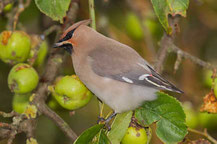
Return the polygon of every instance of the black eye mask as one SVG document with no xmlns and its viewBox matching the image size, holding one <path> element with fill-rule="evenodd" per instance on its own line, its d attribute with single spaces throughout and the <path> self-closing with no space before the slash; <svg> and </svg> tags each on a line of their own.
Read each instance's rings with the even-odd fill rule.
<svg viewBox="0 0 217 144">
<path fill-rule="evenodd" d="M 74 29 L 68 32 L 63 39 L 62 39 L 57 42 L 60 42 L 68 40 L 72 37 L 74 32 L 76 28 L 74 28 Z"/>
<path fill-rule="evenodd" d="M 71 37 L 72 39 L 73 34 L 76 29 L 75 27 L 74 29 L 68 32 L 63 39 L 59 40 L 58 43 L 61 42 L 69 40 Z M 73 50 L 73 48 L 72 44 L 64 44 L 60 46 L 58 46 L 65 49 L 68 53 L 72 54 Z"/>
</svg>

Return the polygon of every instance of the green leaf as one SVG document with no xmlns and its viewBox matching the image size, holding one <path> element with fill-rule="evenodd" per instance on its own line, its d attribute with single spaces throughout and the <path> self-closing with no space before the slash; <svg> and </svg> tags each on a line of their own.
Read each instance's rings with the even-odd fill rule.
<svg viewBox="0 0 217 144">
<path fill-rule="evenodd" d="M 96 125 L 84 131 L 77 139 L 74 143 L 75 144 L 86 144 L 91 143 L 93 139 L 99 132 L 103 127 L 103 126 L 105 126 L 100 124 Z"/>
<path fill-rule="evenodd" d="M 186 17 L 186 11 L 188 7 L 189 3 L 189 0 L 151 0 L 154 10 L 160 22 L 168 34 L 172 33 L 171 32 L 171 28 L 169 27 L 168 18 L 168 14 L 172 14 L 170 15 L 174 16 L 178 14 L 184 17 Z"/>
<path fill-rule="evenodd" d="M 66 13 L 69 7 L 71 0 L 35 0 L 35 2 L 40 11 L 42 12 L 53 19 L 53 20 L 60 21 L 62 23 L 64 15 L 65 17 L 66 15 Z"/>
<path fill-rule="evenodd" d="M 93 144 L 111 144 L 111 143 L 104 131 L 105 130 L 101 130 L 96 137 L 93 142 Z"/>
<path fill-rule="evenodd" d="M 112 144 L 120 144 L 120 143 L 126 132 L 131 120 L 132 115 L 132 111 L 128 111 L 130 112 L 124 112 L 126 113 L 119 114 L 116 116 L 114 121 L 111 127 L 111 131 L 109 131 L 108 136 Z"/>
<path fill-rule="evenodd" d="M 157 123 L 157 127 L 156 132 L 158 137 L 163 141 L 168 144 L 170 144 L 178 142 L 184 139 L 184 138 L 187 133 L 187 127 L 185 121 L 185 114 L 180 103 L 174 98 L 164 93 L 159 92 L 157 93 L 158 97 L 159 98 L 154 101 L 145 102 L 142 106 L 142 108 L 136 110 L 135 115 L 136 118 L 140 124 L 145 125 L 149 125 L 155 122 Z"/>
</svg>

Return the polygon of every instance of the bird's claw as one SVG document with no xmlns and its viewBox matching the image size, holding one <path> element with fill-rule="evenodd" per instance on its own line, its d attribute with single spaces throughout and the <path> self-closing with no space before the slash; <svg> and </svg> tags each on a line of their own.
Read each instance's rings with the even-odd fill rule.
<svg viewBox="0 0 217 144">
<path fill-rule="evenodd" d="M 106 128 L 109 132 L 111 129 L 111 125 L 110 127 L 109 123 L 105 123 L 105 130 Z"/>
<path fill-rule="evenodd" d="M 98 116 L 97 124 L 104 124 L 106 120 L 105 118 Z"/>
<path fill-rule="evenodd" d="M 104 124 L 105 128 L 109 131 L 111 130 L 111 126 L 109 125 L 109 121 L 108 120 L 104 118 L 99 116 L 97 122 L 97 124 Z"/>
</svg>

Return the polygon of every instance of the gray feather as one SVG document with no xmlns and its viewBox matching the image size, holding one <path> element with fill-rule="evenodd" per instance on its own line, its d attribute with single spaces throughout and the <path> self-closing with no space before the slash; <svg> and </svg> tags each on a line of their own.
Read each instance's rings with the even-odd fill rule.
<svg viewBox="0 0 217 144">
<path fill-rule="evenodd" d="M 109 78 L 123 82 L 136 85 L 151 87 L 158 89 L 164 89 L 177 92 L 182 92 L 173 85 L 167 81 L 165 80 L 150 67 L 146 61 L 134 50 L 127 46 L 122 44 L 122 45 L 117 48 L 110 46 L 109 46 L 105 48 L 105 46 L 99 47 L 93 50 L 89 53 L 90 61 L 92 70 L 98 75 L 100 76 Z M 143 79 L 138 79 L 144 75 L 147 76 Z"/>
</svg>

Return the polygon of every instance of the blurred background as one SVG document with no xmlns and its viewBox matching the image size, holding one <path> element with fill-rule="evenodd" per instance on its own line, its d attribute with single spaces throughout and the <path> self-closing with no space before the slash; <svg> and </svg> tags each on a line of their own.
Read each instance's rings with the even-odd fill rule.
<svg viewBox="0 0 217 144">
<path fill-rule="evenodd" d="M 134 0 L 133 2 L 145 20 L 138 18 L 131 6 L 132 2 L 121 0 L 95 0 L 97 30 L 105 35 L 117 40 L 132 47 L 151 64 L 155 64 L 159 47 L 159 42 L 162 37 L 164 32 L 163 28 L 156 17 L 151 4 L 150 0 Z M 211 72 L 193 63 L 189 60 L 183 60 L 177 71 L 174 71 L 174 66 L 177 56 L 175 53 L 170 53 L 164 64 L 163 76 L 175 84 L 186 93 L 182 95 L 170 94 L 174 96 L 183 103 L 187 117 L 187 123 L 189 127 L 203 131 L 205 127 L 211 135 L 217 139 L 217 114 L 200 113 L 199 110 L 203 102 L 203 97 L 211 91 Z M 180 30 L 175 40 L 176 45 L 183 50 L 203 60 L 217 65 L 217 0 L 191 0 L 186 18 L 181 18 L 179 25 Z M 97 123 L 97 117 L 99 112 L 97 99 L 94 97 L 86 107 L 75 111 L 74 115 L 70 115 L 69 111 L 61 109 L 56 111 L 72 128 L 78 135 L 84 130 Z M 23 30 L 30 34 L 42 34 L 44 30 L 58 23 L 53 21 L 38 10 L 33 0 L 30 5 L 20 16 L 17 29 Z M 68 140 L 55 124 L 45 117 L 41 116 L 39 119 L 36 132 L 36 138 L 40 144 L 65 144 Z M 0 61 L 0 111 L 10 112 L 12 109 L 12 103 L 13 95 L 10 91 L 7 84 L 7 77 L 10 70 L 11 66 Z M 88 4 L 87 0 L 80 0 L 77 21 L 89 18 Z M 67 54 L 67 59 L 62 68 L 59 75 L 70 75 L 74 73 L 70 56 Z M 4 11 L 0 16 L 0 32 L 7 30 L 8 18 L 11 9 Z M 25 143 L 25 134 L 17 135 L 14 143 L 21 144 Z M 54 43 L 55 33 L 46 38 L 50 46 Z M 189 133 L 188 139 L 196 139 L 202 136 Z M 153 136 L 152 143 L 157 144 L 161 143 L 156 136 Z M 0 121 L 6 122 L 10 122 L 10 119 L 0 118 Z M 110 109 L 106 106 L 105 115 Z M 0 144 L 6 143 L 6 141 L 0 141 Z M 42 73 L 42 69 L 38 69 L 39 73 Z M 146 27 L 143 33 L 142 26 Z"/>
</svg>

